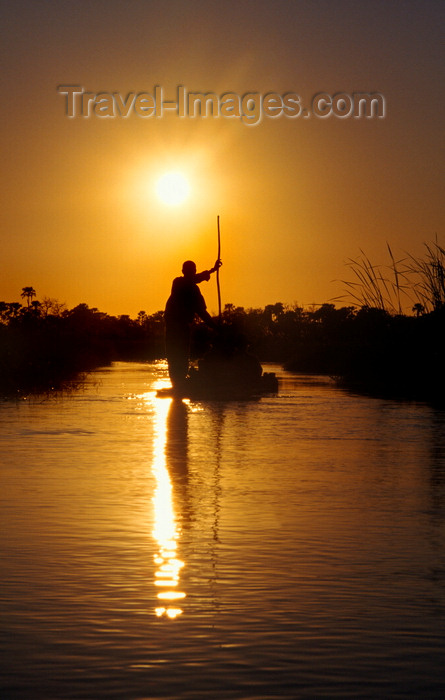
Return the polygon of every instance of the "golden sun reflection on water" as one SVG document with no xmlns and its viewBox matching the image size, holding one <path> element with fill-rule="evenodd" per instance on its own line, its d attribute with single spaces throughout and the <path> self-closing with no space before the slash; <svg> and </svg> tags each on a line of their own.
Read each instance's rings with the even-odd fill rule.
<svg viewBox="0 0 445 700">
<path fill-rule="evenodd" d="M 156 567 L 154 583 L 157 590 L 157 599 L 165 604 L 155 608 L 155 612 L 158 617 L 164 616 L 173 620 L 183 613 L 182 609 L 170 604 L 186 597 L 186 593 L 179 590 L 181 570 L 184 566 L 184 562 L 178 558 L 178 543 L 181 532 L 175 513 L 172 483 L 167 466 L 165 450 L 167 439 L 167 419 L 172 399 L 161 399 L 153 398 L 153 404 L 155 411 L 155 432 L 153 450 L 153 461 L 152 468 L 156 483 L 153 500 L 155 525 L 152 533 L 158 545 L 154 560 Z"/>
</svg>

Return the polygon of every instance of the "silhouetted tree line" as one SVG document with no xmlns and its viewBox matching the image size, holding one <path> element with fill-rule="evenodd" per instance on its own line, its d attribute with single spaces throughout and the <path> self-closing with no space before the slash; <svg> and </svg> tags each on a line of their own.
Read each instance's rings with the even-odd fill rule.
<svg viewBox="0 0 445 700">
<path fill-rule="evenodd" d="M 445 304 L 429 312 L 413 307 L 414 315 L 392 314 L 384 309 L 365 306 L 358 308 L 351 306 L 336 308 L 334 304 L 328 303 L 309 309 L 277 303 L 261 309 L 248 309 L 226 305 L 223 314 L 224 322 L 235 332 L 243 333 L 249 339 L 251 349 L 261 360 L 280 363 L 287 369 L 303 373 L 331 375 L 346 385 L 375 394 L 424 399 L 440 399 L 445 393 L 444 343 L 445 339 Z M 209 333 L 202 328 L 201 333 Z"/>
<path fill-rule="evenodd" d="M 46 298 L 41 302 L 32 300 L 36 293 L 32 287 L 24 287 L 21 296 L 27 300 L 27 304 L 0 302 L 0 393 L 9 395 L 13 394 L 44 391 L 60 388 L 84 373 L 115 360 L 155 359 L 163 356 L 163 314 L 159 313 L 149 316 L 142 311 L 135 320 L 126 315 L 114 317 L 82 303 L 70 310 L 56 300 Z"/>
<path fill-rule="evenodd" d="M 445 250 L 436 243 L 427 247 L 428 257 L 405 268 L 395 261 L 391 251 L 390 280 L 365 257 L 351 263 L 358 281 L 349 283 L 353 304 L 337 308 L 332 302 L 306 309 L 296 305 L 272 304 L 256 309 L 225 304 L 219 331 L 215 332 L 202 324 L 195 325 L 192 342 L 192 358 L 201 357 L 211 345 L 219 343 L 248 344 L 251 351 L 262 361 L 276 362 L 293 371 L 331 375 L 350 386 L 373 393 L 441 401 L 445 395 L 444 343 L 445 339 Z M 82 303 L 70 310 L 55 300 L 47 298 L 37 302 L 33 287 L 24 287 L 21 293 L 27 304 L 0 302 L 0 393 L 7 394 L 58 388 L 78 375 L 115 360 L 151 361 L 165 357 L 163 311 L 149 315 L 141 310 L 135 320 L 126 315 L 114 317 Z M 416 292 L 411 301 L 412 315 L 401 313 L 401 298 L 407 291 Z M 411 271 L 415 273 L 409 284 L 401 285 Z"/>
</svg>

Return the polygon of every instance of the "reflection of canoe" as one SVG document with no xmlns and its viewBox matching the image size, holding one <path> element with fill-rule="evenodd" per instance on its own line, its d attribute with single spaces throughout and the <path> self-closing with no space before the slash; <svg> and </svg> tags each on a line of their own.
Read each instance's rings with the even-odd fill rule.
<svg viewBox="0 0 445 700">
<path fill-rule="evenodd" d="M 186 380 L 183 388 L 179 389 L 171 387 L 163 389 L 157 391 L 157 397 L 168 397 L 187 398 L 201 400 L 244 400 L 253 399 L 268 393 L 276 393 L 278 389 L 278 380 L 275 373 L 264 372 L 260 377 L 240 379 L 238 376 L 237 381 L 228 381 L 228 377 L 223 374 L 218 377 L 209 377 L 195 369 Z"/>
</svg>

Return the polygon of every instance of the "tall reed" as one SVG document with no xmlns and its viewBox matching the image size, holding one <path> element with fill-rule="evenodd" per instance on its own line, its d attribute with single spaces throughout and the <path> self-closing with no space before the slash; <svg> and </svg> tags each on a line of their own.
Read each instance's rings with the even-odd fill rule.
<svg viewBox="0 0 445 700">
<path fill-rule="evenodd" d="M 424 312 L 445 308 L 445 248 L 441 246 L 437 239 L 432 243 L 425 243 L 426 257 L 416 257 L 408 252 L 406 258 L 396 259 L 388 242 L 387 247 L 391 264 L 383 266 L 373 264 L 365 253 L 360 249 L 361 255 L 355 259 L 347 259 L 346 264 L 353 272 L 355 280 L 341 280 L 346 289 L 346 294 L 333 300 L 336 301 L 350 299 L 355 305 L 380 309 L 392 315 L 400 315 L 404 313 L 404 308 L 408 308 L 418 314 L 421 307 Z"/>
<path fill-rule="evenodd" d="M 438 310 L 445 307 L 445 248 L 441 246 L 437 239 L 433 242 L 424 244 L 427 252 L 425 258 L 420 258 L 409 255 L 409 264 L 407 268 L 412 280 L 412 289 L 417 300 L 422 304 L 426 311 L 434 310 Z"/>
<path fill-rule="evenodd" d="M 346 264 L 356 277 L 355 281 L 341 280 L 346 288 L 346 294 L 335 300 L 351 299 L 356 305 L 363 307 L 377 308 L 391 314 L 402 314 L 402 294 L 408 294 L 407 287 L 406 271 L 402 266 L 405 260 L 396 260 L 388 243 L 387 245 L 391 261 L 391 266 L 374 265 L 364 251 L 360 249 L 361 255 L 355 259 L 347 259 Z M 391 277 L 388 276 L 387 270 L 391 270 Z"/>
</svg>

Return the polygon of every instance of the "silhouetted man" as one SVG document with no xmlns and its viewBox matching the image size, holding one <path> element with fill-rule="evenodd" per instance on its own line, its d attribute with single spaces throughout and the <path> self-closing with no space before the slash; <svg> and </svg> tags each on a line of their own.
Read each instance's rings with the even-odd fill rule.
<svg viewBox="0 0 445 700">
<path fill-rule="evenodd" d="M 217 260 L 213 268 L 200 273 L 196 273 L 196 264 L 192 261 L 185 261 L 182 268 L 183 276 L 174 279 L 170 296 L 167 302 L 165 310 L 166 348 L 170 379 L 174 388 L 181 388 L 184 384 L 188 372 L 189 364 L 190 334 L 192 323 L 196 314 L 210 327 L 216 327 L 206 308 L 206 304 L 197 284 L 209 280 L 211 274 L 221 266 L 221 261 Z"/>
</svg>

